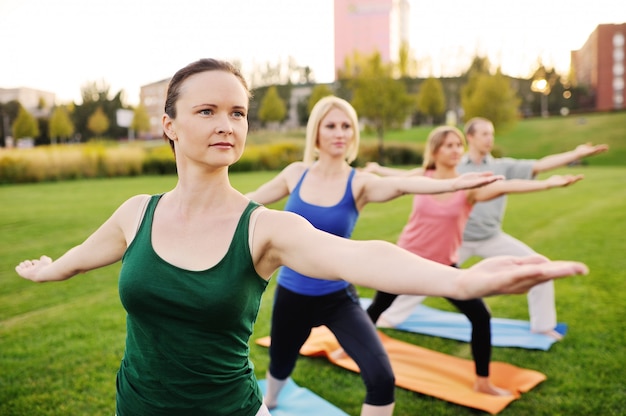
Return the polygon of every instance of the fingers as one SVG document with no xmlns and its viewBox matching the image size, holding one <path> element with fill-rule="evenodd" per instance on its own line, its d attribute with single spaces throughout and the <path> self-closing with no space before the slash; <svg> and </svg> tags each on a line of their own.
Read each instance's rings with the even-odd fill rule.
<svg viewBox="0 0 626 416">
<path fill-rule="evenodd" d="M 39 259 L 25 260 L 21 262 L 15 267 L 15 271 L 21 276 L 27 278 L 29 274 L 39 266 L 42 265 L 46 265 L 51 263 L 52 259 L 46 255 L 42 255 Z"/>
<path fill-rule="evenodd" d="M 587 275 L 589 271 L 588 267 L 584 263 L 571 261 L 552 261 L 542 267 L 542 271 L 543 275 L 550 279 L 554 278 L 558 278 L 576 275 Z"/>
<path fill-rule="evenodd" d="M 584 264 L 579 262 L 565 261 L 547 261 L 547 262 L 535 264 L 531 263 L 525 263 L 511 272 L 511 279 L 506 287 L 502 288 L 507 293 L 519 294 L 525 293 L 534 286 L 545 281 L 577 275 L 585 275 L 589 272 L 588 267 Z"/>
<path fill-rule="evenodd" d="M 38 262 L 38 260 L 25 260 L 21 262 L 16 267 L 16 271 L 19 267 L 19 269 L 23 269 L 31 267 L 36 263 L 34 262 Z"/>
</svg>

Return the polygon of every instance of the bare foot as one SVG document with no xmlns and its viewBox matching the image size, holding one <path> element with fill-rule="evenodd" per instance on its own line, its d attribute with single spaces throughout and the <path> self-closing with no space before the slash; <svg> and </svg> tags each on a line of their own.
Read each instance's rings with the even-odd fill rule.
<svg viewBox="0 0 626 416">
<path fill-rule="evenodd" d="M 334 360 L 338 360 L 342 359 L 347 358 L 349 357 L 347 353 L 342 349 L 344 348 L 338 348 L 338 349 L 330 353 L 330 358 Z"/>
<path fill-rule="evenodd" d="M 513 393 L 505 389 L 497 387 L 491 383 L 487 377 L 477 377 L 477 378 L 474 384 L 474 390 L 478 392 L 495 396 L 509 396 L 513 395 Z"/>
<path fill-rule="evenodd" d="M 553 329 L 550 330 L 538 332 L 537 333 L 545 335 L 550 337 L 558 341 L 562 340 L 563 339 L 563 335 Z"/>
</svg>

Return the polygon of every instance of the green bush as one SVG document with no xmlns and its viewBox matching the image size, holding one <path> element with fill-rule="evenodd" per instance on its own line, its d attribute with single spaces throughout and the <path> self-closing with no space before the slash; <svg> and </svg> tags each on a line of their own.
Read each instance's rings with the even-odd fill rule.
<svg viewBox="0 0 626 416">
<path fill-rule="evenodd" d="M 424 147 L 422 143 L 384 143 L 383 151 L 384 157 L 380 161 L 378 143 L 369 141 L 371 142 L 362 142 L 360 148 L 358 157 L 354 164 L 360 166 L 370 161 L 375 161 L 382 162 L 383 165 L 401 165 L 418 166 L 422 164 Z"/>
<path fill-rule="evenodd" d="M 0 184 L 55 181 L 85 178 L 131 176 L 143 174 L 163 175 L 176 174 L 175 158 L 169 144 L 155 145 L 138 142 L 127 144 L 115 144 L 105 141 L 98 141 L 85 144 L 40 146 L 32 149 L 0 149 Z M 234 172 L 244 172 L 282 169 L 291 163 L 302 160 L 304 148 L 304 144 L 302 140 L 286 139 L 285 140 L 255 144 L 248 144 L 240 160 L 229 169 Z M 384 148 L 385 152 L 384 165 L 421 165 L 423 145 L 418 143 L 386 143 Z M 370 161 L 378 161 L 378 148 L 374 142 L 362 142 L 358 158 L 355 162 L 355 166 L 361 166 Z"/>
<path fill-rule="evenodd" d="M 146 174 L 155 174 L 157 175 L 176 174 L 176 168 L 175 157 L 169 143 L 161 146 L 147 149 L 143 162 L 143 172 Z"/>
</svg>

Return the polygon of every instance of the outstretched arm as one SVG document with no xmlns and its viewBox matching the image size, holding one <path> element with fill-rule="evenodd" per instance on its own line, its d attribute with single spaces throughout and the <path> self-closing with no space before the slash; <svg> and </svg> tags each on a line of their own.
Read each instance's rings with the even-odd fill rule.
<svg viewBox="0 0 626 416">
<path fill-rule="evenodd" d="M 504 177 L 488 172 L 470 172 L 451 179 L 434 179 L 429 177 L 419 176 L 413 176 L 409 177 L 401 176 L 395 176 L 379 177 L 374 175 L 362 174 L 363 175 L 368 175 L 365 180 L 362 196 L 363 205 L 368 202 L 385 202 L 406 194 L 435 194 L 439 193 L 452 192 L 463 189 L 469 189 L 481 187 L 502 179 Z"/>
<path fill-rule="evenodd" d="M 345 280 L 357 285 L 368 287 L 391 293 L 449 297 L 459 299 L 468 299 L 504 293 L 523 293 L 533 286 L 548 280 L 589 272 L 584 264 L 576 262 L 553 262 L 539 255 L 526 258 L 500 257 L 483 261 L 468 269 L 458 269 L 440 264 L 417 256 L 388 242 L 380 241 L 356 241 L 335 236 L 316 229 L 301 217 L 291 213 L 267 210 L 259 214 L 253 244 L 253 255 L 257 271 L 264 277 L 269 277 L 278 266 L 284 265 L 310 277 L 333 280 Z"/>
<path fill-rule="evenodd" d="M 304 165 L 300 162 L 295 162 L 288 166 L 276 176 L 272 179 L 259 187 L 257 190 L 247 193 L 246 196 L 250 199 L 261 204 L 266 205 L 280 200 L 289 195 L 288 177 L 296 171 L 304 171 Z M 298 177 L 302 174 L 299 172 Z"/>
<path fill-rule="evenodd" d="M 424 168 L 420 167 L 415 168 L 408 170 L 393 168 L 382 166 L 376 162 L 368 162 L 364 168 L 362 169 L 363 171 L 376 174 L 380 176 L 423 176 L 424 172 Z"/>
<path fill-rule="evenodd" d="M 490 200 L 505 194 L 518 193 L 523 193 L 546 190 L 558 187 L 566 187 L 583 179 L 584 175 L 554 175 L 544 180 L 527 180 L 515 179 L 500 181 L 481 188 L 476 189 L 471 191 L 468 196 L 472 202 L 478 202 Z"/>
<path fill-rule="evenodd" d="M 533 174 L 536 174 L 550 170 L 563 166 L 583 158 L 608 151 L 609 147 L 605 144 L 597 145 L 593 145 L 590 143 L 582 144 L 578 146 L 573 150 L 567 152 L 546 156 L 536 161 L 533 167 Z"/>
<path fill-rule="evenodd" d="M 22 261 L 15 269 L 20 276 L 26 279 L 37 282 L 60 281 L 68 279 L 78 274 L 114 263 L 121 259 L 127 247 L 127 242 L 134 237 L 137 221 L 137 216 L 143 206 L 147 197 L 142 195 L 131 198 L 119 207 L 114 214 L 81 244 L 72 248 L 55 261 L 45 255 L 37 259 Z"/>
</svg>

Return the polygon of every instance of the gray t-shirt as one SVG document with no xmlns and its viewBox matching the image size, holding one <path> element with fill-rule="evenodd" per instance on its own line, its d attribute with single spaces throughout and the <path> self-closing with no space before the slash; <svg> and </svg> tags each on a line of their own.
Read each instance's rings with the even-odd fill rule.
<svg viewBox="0 0 626 416">
<path fill-rule="evenodd" d="M 472 210 L 464 231 L 463 240 L 470 241 L 478 241 L 487 239 L 492 237 L 501 231 L 501 226 L 505 211 L 506 205 L 506 195 L 504 195 L 489 201 L 476 203 Z M 502 158 L 494 158 L 489 155 L 479 164 L 473 163 L 466 153 L 463 157 L 457 167 L 458 173 L 490 171 L 497 175 L 502 175 L 507 179 L 532 179 L 533 175 L 532 171 L 536 160 L 524 159 Z"/>
</svg>

